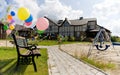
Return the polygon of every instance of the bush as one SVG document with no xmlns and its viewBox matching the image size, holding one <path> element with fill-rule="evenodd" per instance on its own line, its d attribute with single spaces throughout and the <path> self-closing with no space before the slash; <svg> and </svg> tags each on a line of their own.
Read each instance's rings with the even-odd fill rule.
<svg viewBox="0 0 120 75">
<path fill-rule="evenodd" d="M 69 41 L 75 41 L 75 37 L 74 36 L 70 36 Z"/>
<path fill-rule="evenodd" d="M 111 39 L 112 42 L 120 42 L 120 37 L 116 36 L 112 36 Z"/>
<path fill-rule="evenodd" d="M 68 41 L 68 36 L 65 36 L 64 39 L 64 41 Z"/>
<path fill-rule="evenodd" d="M 57 39 L 59 44 L 63 41 L 63 36 L 62 35 L 58 35 Z"/>
</svg>

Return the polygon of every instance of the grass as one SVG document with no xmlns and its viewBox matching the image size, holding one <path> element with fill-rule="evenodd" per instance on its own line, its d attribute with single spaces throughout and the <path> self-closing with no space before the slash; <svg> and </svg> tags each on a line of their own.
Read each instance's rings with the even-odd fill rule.
<svg viewBox="0 0 120 75">
<path fill-rule="evenodd" d="M 114 64 L 110 62 L 105 62 L 101 60 L 102 61 L 99 61 L 85 57 L 82 57 L 81 60 L 83 60 L 83 61 L 88 63 L 98 68 L 103 70 L 108 69 L 114 69 L 115 68 L 115 64 Z"/>
<path fill-rule="evenodd" d="M 37 68 L 38 71 L 36 72 L 34 72 L 34 69 L 32 64 L 28 65 L 21 65 L 19 66 L 17 72 L 15 69 L 17 56 L 16 53 L 17 55 L 15 48 L 13 47 L 6 47 L 8 48 L 4 47 L 0 47 L 0 75 L 48 75 L 48 68 L 47 61 L 48 57 L 47 50 L 46 48 L 41 49 L 40 51 L 42 56 L 38 57 L 40 58 L 35 58 L 35 60 Z"/>
<path fill-rule="evenodd" d="M 37 40 L 33 41 L 29 41 L 30 45 L 32 43 L 33 44 L 34 42 L 34 44 L 47 46 L 58 45 L 58 41 L 56 40 L 46 40 L 38 41 L 40 40 Z M 90 42 L 85 42 L 73 41 L 64 41 L 60 44 L 72 44 L 77 43 L 86 44 L 87 43 L 88 44 Z"/>
</svg>

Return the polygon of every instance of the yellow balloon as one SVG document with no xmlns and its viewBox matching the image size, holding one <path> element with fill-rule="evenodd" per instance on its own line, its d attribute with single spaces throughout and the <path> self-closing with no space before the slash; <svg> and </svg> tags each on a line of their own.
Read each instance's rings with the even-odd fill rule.
<svg viewBox="0 0 120 75">
<path fill-rule="evenodd" d="M 22 7 L 18 9 L 18 13 L 17 14 L 19 19 L 21 20 L 25 20 L 29 18 L 30 14 L 29 10 L 27 8 L 23 7 Z"/>
<path fill-rule="evenodd" d="M 12 30 L 16 27 L 14 25 L 10 25 L 9 29 L 10 27 L 10 30 Z"/>
</svg>

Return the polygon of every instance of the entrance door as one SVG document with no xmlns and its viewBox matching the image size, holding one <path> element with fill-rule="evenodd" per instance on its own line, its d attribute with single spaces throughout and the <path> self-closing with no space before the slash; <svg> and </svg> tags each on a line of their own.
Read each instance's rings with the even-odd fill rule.
<svg viewBox="0 0 120 75">
<path fill-rule="evenodd" d="M 79 40 L 80 38 L 80 33 L 81 32 L 77 31 L 76 30 L 75 35 L 76 40 Z"/>
</svg>

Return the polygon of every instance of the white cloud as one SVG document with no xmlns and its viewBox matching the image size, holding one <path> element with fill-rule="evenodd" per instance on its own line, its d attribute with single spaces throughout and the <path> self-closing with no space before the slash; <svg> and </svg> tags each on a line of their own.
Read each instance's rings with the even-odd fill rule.
<svg viewBox="0 0 120 75">
<path fill-rule="evenodd" d="M 66 17 L 70 19 L 75 19 L 79 17 L 83 14 L 83 11 L 79 10 L 75 10 L 73 9 L 69 6 L 62 5 L 59 0 L 45 0 L 45 3 L 39 7 L 41 8 L 39 16 L 41 16 L 45 15 L 53 19 L 58 19 L 56 20 L 60 19 L 64 19 Z"/>
<path fill-rule="evenodd" d="M 71 6 L 62 5 L 59 0 L 45 0 L 43 4 L 41 5 L 40 5 L 38 0 L 9 0 L 11 1 L 7 0 L 0 0 L 3 2 L 0 2 L 0 5 L 2 6 L 0 6 L 2 10 L 0 10 L 0 13 L 4 10 L 5 13 L 5 11 L 6 7 L 11 5 L 12 6 L 11 10 L 13 10 L 17 13 L 19 7 L 23 7 L 22 6 L 27 8 L 29 9 L 31 14 L 32 14 L 34 19 L 34 23 L 36 22 L 37 18 L 41 17 L 46 16 L 50 18 L 55 20 L 64 19 L 66 17 L 70 19 L 75 19 L 80 17 L 83 13 L 83 11 L 79 10 L 75 10 L 71 8 Z M 20 21 L 17 17 L 16 15 L 15 19 L 18 20 L 15 22 L 23 24 L 24 23 Z M 3 14 L 3 13 L 1 14 L 2 16 Z"/>
<path fill-rule="evenodd" d="M 35 23 L 37 19 L 37 15 L 39 12 L 40 8 L 36 2 L 36 0 L 14 0 L 16 3 L 17 4 L 12 6 L 14 7 L 14 6 L 18 7 L 16 9 L 17 12 L 18 8 L 23 7 L 25 7 L 29 9 L 30 13 L 33 17 L 33 23 Z"/>
<path fill-rule="evenodd" d="M 93 9 L 92 16 L 96 17 L 98 21 L 98 25 L 99 24 L 105 27 L 106 27 L 106 28 L 111 30 L 113 35 L 119 35 L 120 37 L 120 30 L 119 32 L 120 26 L 120 14 L 119 16 L 120 12 L 120 0 L 106 0 L 101 3 L 95 4 L 93 7 Z"/>
<path fill-rule="evenodd" d="M 0 0 L 0 19 L 3 18 L 4 18 L 7 13 L 5 12 L 8 11 L 4 9 L 8 9 L 6 8 L 8 7 L 6 2 L 4 0 Z"/>
</svg>

